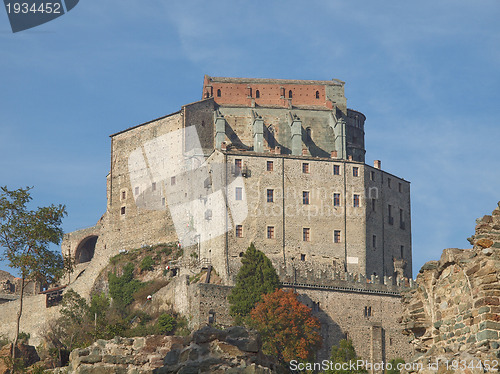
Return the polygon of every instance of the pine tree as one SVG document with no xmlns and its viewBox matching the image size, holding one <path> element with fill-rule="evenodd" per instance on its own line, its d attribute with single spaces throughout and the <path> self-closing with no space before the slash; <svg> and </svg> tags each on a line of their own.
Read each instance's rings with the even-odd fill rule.
<svg viewBox="0 0 500 374">
<path fill-rule="evenodd" d="M 228 298 L 230 305 L 230 313 L 238 324 L 242 324 L 256 304 L 262 300 L 262 295 L 274 292 L 280 285 L 279 278 L 270 260 L 266 257 L 264 253 L 256 249 L 253 242 L 242 257 L 242 266 L 237 275 L 237 279 L 236 284 Z"/>
</svg>

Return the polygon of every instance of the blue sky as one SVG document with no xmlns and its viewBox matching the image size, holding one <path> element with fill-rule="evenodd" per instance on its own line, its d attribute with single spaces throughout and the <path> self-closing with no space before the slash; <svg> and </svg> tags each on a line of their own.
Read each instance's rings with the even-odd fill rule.
<svg viewBox="0 0 500 374">
<path fill-rule="evenodd" d="M 204 73 L 215 76 L 326 80 L 336 78 L 345 81 L 348 106 L 366 114 L 366 163 L 381 158 L 383 169 L 411 181 L 414 276 L 426 261 L 438 259 L 443 248 L 469 248 L 466 238 L 474 232 L 475 218 L 492 212 L 500 198 L 500 129 L 498 125 L 500 114 L 500 4 L 497 0 L 385 1 L 195 1 L 81 0 L 77 7 L 62 17 L 33 29 L 12 35 L 6 13 L 0 9 L 0 184 L 11 187 L 35 186 L 33 196 L 37 204 L 65 203 L 69 213 L 63 224 L 66 232 L 95 224 L 106 208 L 105 177 L 109 170 L 110 144 L 109 135 L 126 128 L 178 110 L 182 105 L 200 99 Z"/>
</svg>

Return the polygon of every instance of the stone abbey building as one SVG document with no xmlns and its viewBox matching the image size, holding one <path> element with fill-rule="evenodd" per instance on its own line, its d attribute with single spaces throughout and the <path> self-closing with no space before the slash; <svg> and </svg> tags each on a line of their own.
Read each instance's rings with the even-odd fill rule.
<svg viewBox="0 0 500 374">
<path fill-rule="evenodd" d="M 318 81 L 263 79 L 221 78 L 205 76 L 201 100 L 183 106 L 179 111 L 111 135 L 111 163 L 107 181 L 107 210 L 95 226 L 65 234 L 61 252 L 74 256 L 77 265 L 67 287 L 88 298 L 99 275 L 112 257 L 120 252 L 163 243 L 179 242 L 184 250 L 183 258 L 171 266 L 176 275 L 166 287 L 152 297 L 187 316 L 193 329 L 210 322 L 225 325 L 233 323 L 228 313 L 227 297 L 241 263 L 241 257 L 251 242 L 271 259 L 285 288 L 295 289 L 321 322 L 324 344 L 318 358 L 327 359 L 332 345 L 347 336 L 351 339 L 359 355 L 374 362 L 400 357 L 409 359 L 413 351 L 397 319 L 402 315 L 401 288 L 412 283 L 410 183 L 382 170 L 380 160 L 372 166 L 365 164 L 364 114 L 347 108 L 343 81 Z M 39 339 L 47 321 L 57 315 L 57 306 L 46 309 L 45 296 L 40 294 L 25 300 L 26 318 L 22 323 L 35 341 Z M 17 300 L 0 306 L 0 333 L 13 330 Z M 220 276 L 224 284 L 190 283 L 189 276 L 209 266 Z"/>
<path fill-rule="evenodd" d="M 379 160 L 373 166 L 365 165 L 364 114 L 347 108 L 343 82 L 338 80 L 323 81 L 204 77 L 202 100 L 184 106 L 177 112 L 111 135 L 111 169 L 108 178 L 108 207 L 101 223 L 88 232 L 78 232 L 68 237 L 63 250 L 74 254 L 78 263 L 90 260 L 95 250 L 110 244 L 116 248 L 127 249 L 177 240 L 187 246 L 195 245 L 194 254 L 213 265 L 229 285 L 240 264 L 240 256 L 252 242 L 268 256 L 279 270 L 305 265 L 364 275 L 411 277 L 410 183 L 382 170 Z"/>
</svg>

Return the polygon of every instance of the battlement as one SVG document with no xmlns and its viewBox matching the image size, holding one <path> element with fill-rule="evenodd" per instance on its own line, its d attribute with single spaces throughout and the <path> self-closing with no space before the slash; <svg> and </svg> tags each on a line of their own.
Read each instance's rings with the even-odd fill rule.
<svg viewBox="0 0 500 374">
<path fill-rule="evenodd" d="M 413 288 L 415 284 L 413 279 L 399 276 L 395 277 L 384 276 L 384 277 L 375 276 L 367 277 L 362 274 L 355 274 L 337 270 L 329 266 L 304 261 L 298 262 L 288 261 L 286 266 L 282 263 L 278 268 L 279 276 L 283 286 L 289 288 L 299 288 L 330 289 L 338 291 L 362 293 L 380 294 L 399 296 L 402 291 L 406 289 Z"/>
</svg>

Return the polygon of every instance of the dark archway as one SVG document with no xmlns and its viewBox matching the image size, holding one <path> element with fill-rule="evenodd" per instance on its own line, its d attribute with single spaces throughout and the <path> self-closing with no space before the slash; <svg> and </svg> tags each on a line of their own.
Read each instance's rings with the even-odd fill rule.
<svg viewBox="0 0 500 374">
<path fill-rule="evenodd" d="M 88 262 L 93 258 L 95 250 L 96 243 L 99 236 L 89 236 L 81 241 L 77 248 L 75 252 L 75 262 L 76 264 Z"/>
</svg>

